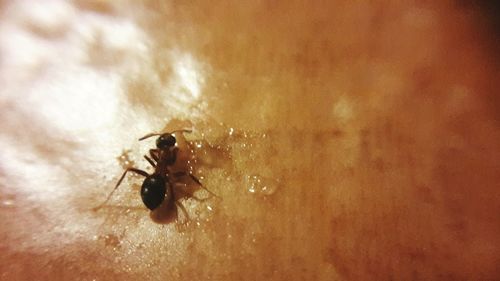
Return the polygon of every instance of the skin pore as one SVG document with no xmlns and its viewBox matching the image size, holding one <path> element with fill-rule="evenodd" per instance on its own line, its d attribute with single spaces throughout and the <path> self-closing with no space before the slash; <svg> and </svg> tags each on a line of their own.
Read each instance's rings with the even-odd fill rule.
<svg viewBox="0 0 500 281">
<path fill-rule="evenodd" d="M 497 36 L 482 9 L 458 1 L 418 4 L 413 1 L 370 1 L 329 1 L 313 4 L 306 1 L 221 1 L 154 1 L 149 4 L 90 1 L 61 2 L 53 0 L 40 5 L 35 1 L 0 1 L 0 121 L 0 280 L 445 280 L 490 280 L 499 279 L 500 233 L 500 198 L 498 190 L 500 149 Z M 138 142 L 139 138 L 151 132 L 165 132 L 192 127 L 193 133 L 175 134 L 180 150 L 175 169 L 192 172 L 218 199 L 186 179 L 177 179 L 177 195 L 189 215 L 189 223 L 175 223 L 175 215 L 184 216 L 181 210 L 164 208 L 151 213 L 143 206 L 139 193 L 143 177 L 128 176 L 103 209 L 91 210 L 104 201 L 125 168 L 133 166 L 151 173 L 153 169 L 142 156 L 155 147 L 154 138 Z"/>
</svg>

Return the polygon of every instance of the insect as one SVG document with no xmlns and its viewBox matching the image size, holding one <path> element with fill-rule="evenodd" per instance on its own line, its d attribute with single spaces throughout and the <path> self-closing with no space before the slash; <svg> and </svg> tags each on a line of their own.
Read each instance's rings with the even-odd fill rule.
<svg viewBox="0 0 500 281">
<path fill-rule="evenodd" d="M 126 169 L 118 181 L 114 188 L 107 197 L 105 201 L 93 210 L 97 210 L 106 204 L 120 185 L 129 171 L 139 175 L 145 177 L 141 187 L 140 195 L 144 204 L 148 209 L 153 210 L 157 208 L 165 201 L 170 207 L 174 203 L 181 209 L 187 218 L 189 217 L 185 208 L 175 197 L 174 180 L 181 177 L 190 177 L 194 182 L 213 196 L 218 197 L 216 194 L 205 188 L 195 176 L 185 171 L 176 172 L 172 172 L 170 168 L 175 164 L 179 149 L 176 145 L 177 141 L 174 135 L 176 133 L 189 133 L 192 131 L 184 129 L 165 133 L 151 133 L 139 139 L 141 141 L 154 136 L 159 136 L 156 140 L 156 148 L 149 150 L 149 156 L 144 154 L 144 157 L 154 169 L 153 173 L 149 174 L 145 171 L 134 167 L 130 167 Z M 194 199 L 201 200 L 193 196 Z"/>
</svg>

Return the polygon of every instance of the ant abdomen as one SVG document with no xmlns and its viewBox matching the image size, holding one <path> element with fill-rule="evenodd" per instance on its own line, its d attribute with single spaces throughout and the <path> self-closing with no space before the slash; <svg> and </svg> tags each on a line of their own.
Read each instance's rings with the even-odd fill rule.
<svg viewBox="0 0 500 281">
<path fill-rule="evenodd" d="M 141 197 L 143 202 L 148 209 L 153 210 L 157 208 L 164 200 L 170 201 L 171 197 L 172 197 L 171 186 L 168 180 L 163 176 L 156 174 L 154 174 L 147 177 L 144 181 L 141 188 Z"/>
</svg>

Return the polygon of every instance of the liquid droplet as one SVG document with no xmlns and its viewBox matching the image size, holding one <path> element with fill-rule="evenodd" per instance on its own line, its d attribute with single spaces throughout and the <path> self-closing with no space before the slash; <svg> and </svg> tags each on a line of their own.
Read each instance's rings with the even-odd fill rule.
<svg viewBox="0 0 500 281">
<path fill-rule="evenodd" d="M 259 195 L 268 196 L 274 194 L 278 188 L 279 184 L 279 180 L 277 180 L 270 178 L 265 177 L 258 175 L 247 175 L 245 178 L 247 189 L 250 193 Z"/>
</svg>

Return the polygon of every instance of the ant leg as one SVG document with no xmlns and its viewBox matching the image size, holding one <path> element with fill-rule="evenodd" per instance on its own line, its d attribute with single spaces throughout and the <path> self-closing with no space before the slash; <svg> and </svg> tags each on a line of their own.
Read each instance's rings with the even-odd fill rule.
<svg viewBox="0 0 500 281">
<path fill-rule="evenodd" d="M 139 137 L 139 141 L 141 141 L 148 138 L 155 136 L 158 136 L 162 134 L 160 133 L 151 133 L 149 134 L 148 134 L 140 138 Z"/>
<path fill-rule="evenodd" d="M 198 197 L 193 194 L 189 193 L 183 193 L 182 196 L 183 198 L 187 198 L 192 199 L 199 202 L 203 202 L 208 200 L 212 197 L 202 198 Z M 181 183 L 174 183 L 174 186 L 185 186 L 185 184 Z"/>
<path fill-rule="evenodd" d="M 198 178 L 197 178 L 193 175 L 189 173 L 183 172 L 178 172 L 174 173 L 174 176 L 177 177 L 189 176 L 192 180 L 198 184 L 201 188 L 205 190 L 210 194 L 215 197 L 220 198 L 222 198 L 221 197 L 209 190 L 201 184 L 201 183 Z"/>
<path fill-rule="evenodd" d="M 175 203 L 180 210 L 181 208 L 181 210 L 184 214 L 185 218 L 186 216 L 186 221 L 190 221 L 190 218 L 187 211 L 183 205 L 181 205 L 183 204 L 177 201 L 175 201 Z"/>
<path fill-rule="evenodd" d="M 146 155 L 144 155 L 144 158 L 150 163 L 153 168 L 157 167 L 156 166 L 156 163 L 150 158 Z"/>
<path fill-rule="evenodd" d="M 157 163 L 159 160 L 159 155 L 160 151 L 157 149 L 151 149 L 150 148 L 149 153 L 152 159 L 153 158 Z"/>
<path fill-rule="evenodd" d="M 175 130 L 169 133 L 172 134 L 179 132 L 186 133 L 190 133 L 193 131 L 190 129 L 178 129 L 180 130 Z"/>
<path fill-rule="evenodd" d="M 102 207 L 108 202 L 112 195 L 116 190 L 119 186 L 123 180 L 127 172 L 132 172 L 140 175 L 146 177 L 150 175 L 146 172 L 142 170 L 135 168 L 127 168 L 122 175 L 117 183 L 114 188 L 107 197 L 105 201 L 98 206 L 92 209 L 95 211 L 96 211 Z"/>
</svg>

